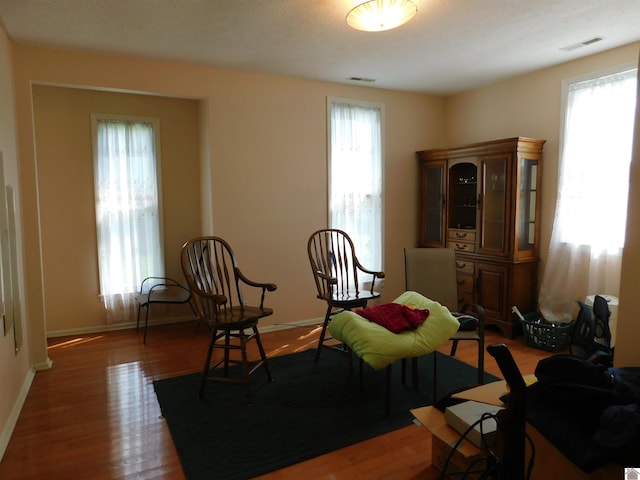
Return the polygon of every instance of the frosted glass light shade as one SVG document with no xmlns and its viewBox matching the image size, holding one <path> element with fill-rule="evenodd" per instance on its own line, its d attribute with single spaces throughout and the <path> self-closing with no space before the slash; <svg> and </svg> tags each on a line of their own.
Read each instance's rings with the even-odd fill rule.
<svg viewBox="0 0 640 480">
<path fill-rule="evenodd" d="M 409 0 L 369 0 L 353 8 L 347 15 L 346 20 L 348 25 L 355 29 L 374 32 L 388 30 L 398 27 L 406 23 L 416 15 L 417 11 L 417 7 L 415 3 Z"/>
</svg>

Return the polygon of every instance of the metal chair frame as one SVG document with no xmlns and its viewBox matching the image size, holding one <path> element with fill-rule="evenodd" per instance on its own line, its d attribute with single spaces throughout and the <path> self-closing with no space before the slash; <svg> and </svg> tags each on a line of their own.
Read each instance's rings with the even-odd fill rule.
<svg viewBox="0 0 640 480">
<path fill-rule="evenodd" d="M 192 301 L 191 291 L 182 284 L 173 278 L 167 277 L 150 276 L 144 279 L 141 284 L 139 292 L 136 296 L 136 301 L 138 304 L 138 310 L 136 326 L 136 331 L 139 331 L 141 310 L 145 308 L 144 330 L 143 343 L 146 344 L 149 315 L 152 304 L 183 304 L 187 303 L 190 307 L 193 313 L 197 318 L 197 314 Z"/>
</svg>

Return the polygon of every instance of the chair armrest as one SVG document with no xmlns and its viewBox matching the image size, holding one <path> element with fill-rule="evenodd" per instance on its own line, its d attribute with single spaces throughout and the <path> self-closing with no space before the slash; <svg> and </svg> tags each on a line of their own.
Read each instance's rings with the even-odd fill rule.
<svg viewBox="0 0 640 480">
<path fill-rule="evenodd" d="M 374 292 L 376 279 L 381 279 L 385 278 L 385 273 L 380 271 L 374 271 L 364 268 L 358 261 L 357 268 L 364 273 L 373 275 L 372 276 L 372 278 L 371 285 L 369 290 L 372 294 Z"/>
<path fill-rule="evenodd" d="M 206 292 L 199 290 L 195 290 L 194 293 L 198 298 L 199 296 L 199 301 L 202 302 L 210 301 L 216 305 L 225 305 L 228 301 L 227 297 L 223 295 L 206 293 Z"/>
<path fill-rule="evenodd" d="M 190 290 L 184 286 L 173 280 L 169 279 L 168 283 L 155 283 L 145 294 L 140 294 L 139 298 L 143 300 L 146 296 L 146 302 L 142 303 L 186 303 L 190 302 L 192 295 Z"/>
<path fill-rule="evenodd" d="M 166 290 L 171 289 L 179 289 L 184 291 L 190 294 L 190 290 L 184 286 L 178 283 L 157 283 L 150 287 L 147 293 L 150 297 L 154 291 L 160 289 Z"/>
<path fill-rule="evenodd" d="M 170 302 L 173 301 L 171 291 L 175 292 L 177 288 L 180 292 L 180 297 L 175 298 L 175 302 L 185 302 L 189 301 L 191 294 L 190 290 L 173 278 L 167 277 L 151 276 L 144 279 L 141 284 L 140 291 L 136 297 L 140 299 L 144 299 L 142 303 L 158 301 Z"/>
<path fill-rule="evenodd" d="M 338 279 L 335 277 L 326 274 L 319 270 L 314 270 L 314 279 L 317 289 L 317 298 L 322 300 L 329 301 L 331 300 L 333 289 L 338 283 Z"/>
<path fill-rule="evenodd" d="M 318 277 L 329 284 L 330 285 L 334 285 L 338 283 L 338 282 L 337 278 L 326 274 L 320 271 L 316 271 L 315 273 L 317 277 Z"/>
<path fill-rule="evenodd" d="M 153 276 L 149 276 L 144 279 L 141 284 L 140 290 L 139 294 L 145 294 L 157 284 L 166 285 L 174 285 L 183 286 L 179 282 L 169 277 Z M 148 284 L 154 282 L 153 285 L 149 288 Z M 161 281 L 157 283 L 154 281 Z"/>
<path fill-rule="evenodd" d="M 273 283 L 257 282 L 249 279 L 243 275 L 239 268 L 236 267 L 236 274 L 238 278 L 244 283 L 249 286 L 263 289 L 262 290 L 260 304 L 260 308 L 263 307 L 265 295 L 267 291 L 272 292 L 277 289 L 277 285 Z"/>
<path fill-rule="evenodd" d="M 239 268 L 236 268 L 236 272 L 240 280 L 244 283 L 248 285 L 253 287 L 262 288 L 268 291 L 274 291 L 277 289 L 277 285 L 273 283 L 257 282 L 249 279 L 243 275 Z"/>
<path fill-rule="evenodd" d="M 385 278 L 385 273 L 380 271 L 375 271 L 365 268 L 358 262 L 357 266 L 359 270 L 365 273 L 373 275 L 374 277 L 380 279 Z"/>
</svg>

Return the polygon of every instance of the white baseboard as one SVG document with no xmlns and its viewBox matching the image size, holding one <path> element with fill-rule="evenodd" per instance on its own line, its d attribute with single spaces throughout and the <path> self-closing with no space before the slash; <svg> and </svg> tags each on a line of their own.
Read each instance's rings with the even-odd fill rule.
<svg viewBox="0 0 640 480">
<path fill-rule="evenodd" d="M 95 326 L 61 330 L 53 330 L 47 332 L 47 338 L 53 338 L 57 337 L 96 333 L 129 329 L 136 328 L 136 321 L 123 323 L 99 325 Z M 173 317 L 162 319 L 149 321 L 148 326 L 159 325 L 183 322 L 194 321 L 195 317 Z M 140 327 L 140 328 L 144 328 L 142 321 Z"/>
<path fill-rule="evenodd" d="M 123 323 L 107 325 L 103 325 L 62 330 L 53 330 L 47 332 L 47 338 L 52 338 L 66 336 L 89 334 L 135 328 L 136 322 Z M 325 318 L 314 318 L 288 323 L 282 323 L 260 327 L 259 330 L 264 333 L 303 326 L 307 326 L 315 324 L 322 324 Z M 149 326 L 194 321 L 193 317 L 176 317 L 158 320 L 149 321 Z"/>
<path fill-rule="evenodd" d="M 311 319 L 303 320 L 294 322 L 286 323 L 278 323 L 259 328 L 260 332 L 263 333 L 282 330 L 290 328 L 301 327 L 308 326 L 316 324 L 322 324 L 325 318 L 313 318 Z"/>
<path fill-rule="evenodd" d="M 29 371 L 24 381 L 21 389 L 12 409 L 2 432 L 0 435 L 0 460 L 1 462 L 6 450 L 22 409 L 25 402 L 36 372 L 35 368 L 29 369 Z"/>
<path fill-rule="evenodd" d="M 39 363 L 33 365 L 33 370 L 38 371 L 48 370 L 52 368 L 53 364 L 52 360 L 49 358 L 47 358 L 46 361 Z"/>
</svg>

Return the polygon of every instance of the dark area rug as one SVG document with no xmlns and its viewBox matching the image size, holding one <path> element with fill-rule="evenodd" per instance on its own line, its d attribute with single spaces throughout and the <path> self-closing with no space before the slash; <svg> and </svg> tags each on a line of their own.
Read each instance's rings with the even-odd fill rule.
<svg viewBox="0 0 640 480">
<path fill-rule="evenodd" d="M 160 406 L 169 428 L 187 479 L 246 479 L 270 472 L 409 425 L 414 420 L 409 409 L 432 404 L 433 354 L 419 359 L 420 391 L 411 390 L 409 377 L 406 386 L 401 383 L 400 362 L 393 364 L 390 416 L 384 415 L 385 383 L 385 370 L 376 371 L 365 365 L 363 369 L 363 386 L 360 390 L 359 360 L 354 355 L 351 369 L 346 355 L 332 351 L 323 351 L 319 362 L 314 361 L 315 349 L 304 352 L 268 359 L 274 382 L 269 384 L 262 368 L 252 375 L 253 405 L 247 406 L 244 385 L 209 382 L 201 400 L 197 396 L 201 374 L 197 373 L 156 381 L 154 385 Z M 476 384 L 476 368 L 439 353 L 437 396 L 460 387 Z M 494 376 L 486 375 L 486 382 L 497 380 Z"/>
</svg>

